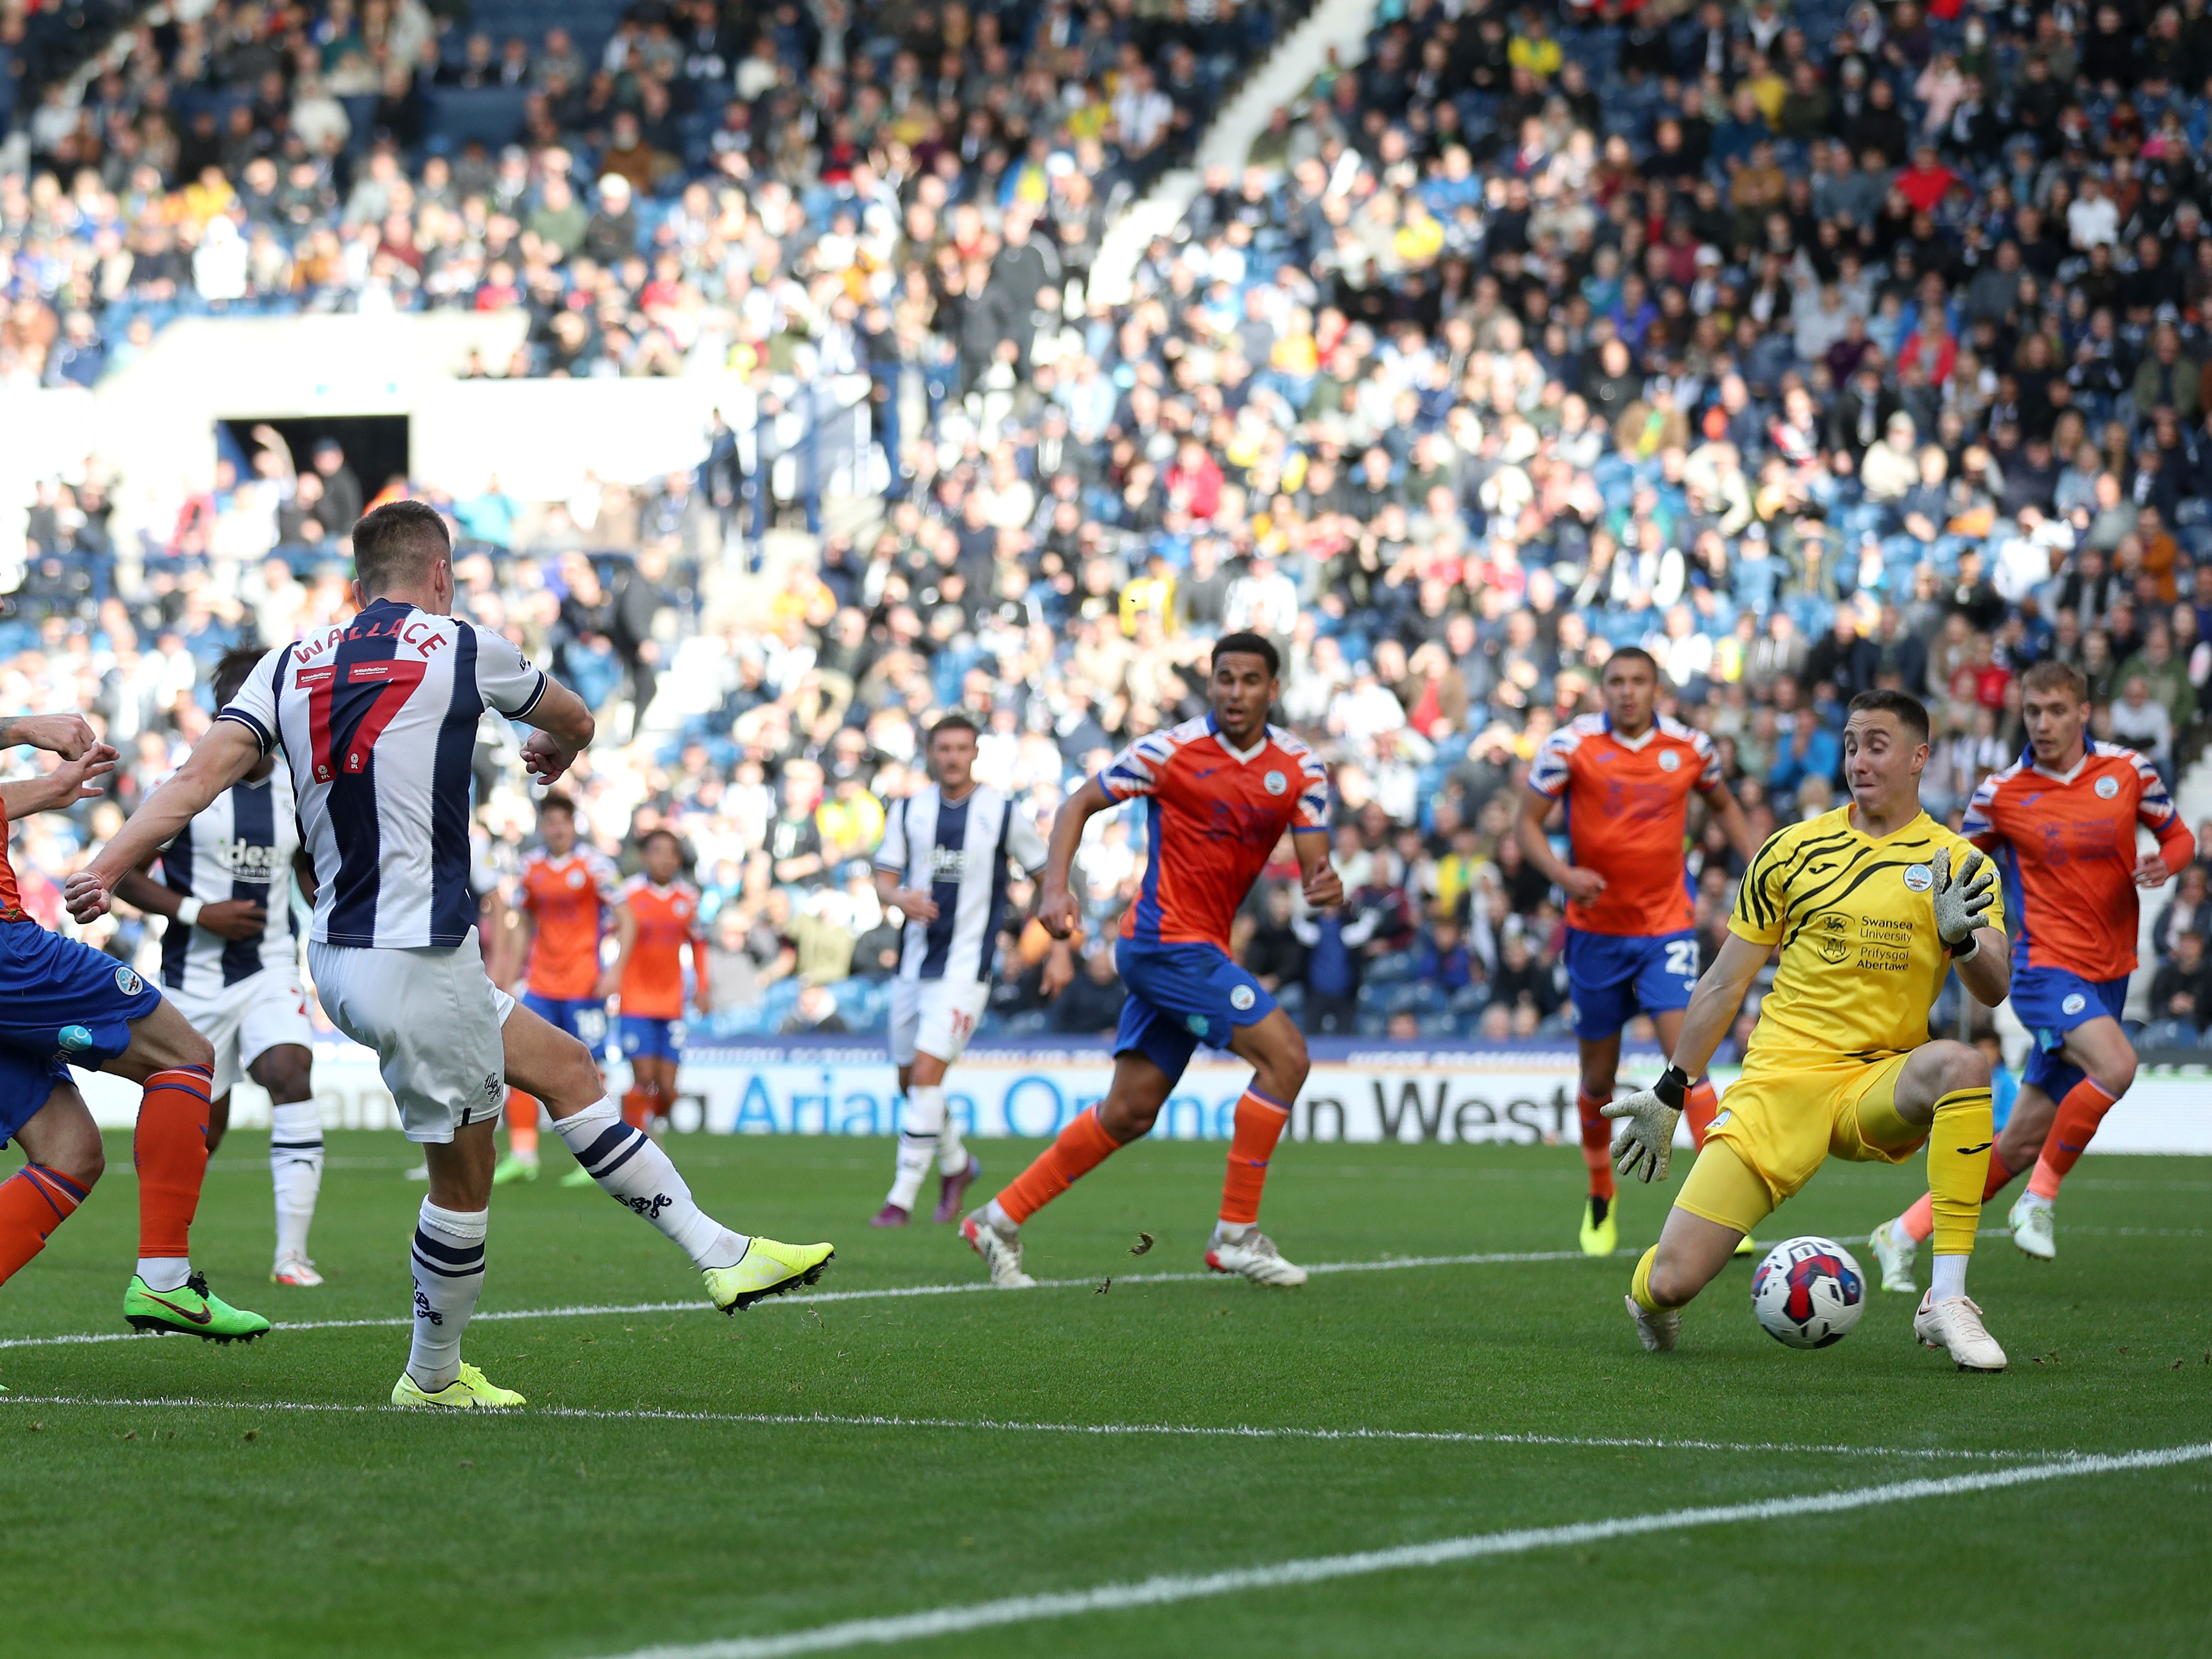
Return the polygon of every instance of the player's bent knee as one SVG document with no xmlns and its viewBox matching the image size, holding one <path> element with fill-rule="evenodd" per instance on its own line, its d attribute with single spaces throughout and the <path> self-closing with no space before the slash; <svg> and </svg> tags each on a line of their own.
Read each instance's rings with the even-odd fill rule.
<svg viewBox="0 0 2212 1659">
<path fill-rule="evenodd" d="M 1990 1081 L 1990 1071 L 1987 1058 L 1980 1050 L 1970 1045 L 1955 1042 L 1947 1042 L 1940 1061 L 1941 1085 L 1944 1093 L 1989 1087 Z"/>
<path fill-rule="evenodd" d="M 2125 1059 L 2101 1065 L 2090 1070 L 2089 1074 L 2100 1087 L 2116 1099 L 2127 1092 L 2131 1086 L 2136 1073 L 2137 1063 L 2131 1052 Z"/>
<path fill-rule="evenodd" d="M 312 1059 L 307 1049 L 289 1044 L 269 1050 L 248 1069 L 253 1079 L 264 1088 L 275 1103 L 296 1103 L 311 1098 Z"/>
</svg>

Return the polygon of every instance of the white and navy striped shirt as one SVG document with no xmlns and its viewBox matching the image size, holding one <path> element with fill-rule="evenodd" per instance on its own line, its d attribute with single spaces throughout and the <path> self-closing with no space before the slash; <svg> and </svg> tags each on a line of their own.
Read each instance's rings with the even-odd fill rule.
<svg viewBox="0 0 2212 1659">
<path fill-rule="evenodd" d="M 488 709 L 525 719 L 542 698 L 548 679 L 507 640 L 483 627 L 381 599 L 352 619 L 268 653 L 218 717 L 246 726 L 266 752 L 281 746 L 291 769 L 302 835 L 313 857 L 319 888 L 310 937 L 325 944 L 392 949 L 459 946 L 475 923 L 477 906 L 471 887 L 471 759 L 480 717 Z"/>
<path fill-rule="evenodd" d="M 170 890 L 207 904 L 243 899 L 266 908 L 267 923 L 258 938 L 232 941 L 205 928 L 171 921 L 162 939 L 161 980 L 165 988 L 193 999 L 208 998 L 267 969 L 297 971 L 296 927 L 290 902 L 293 859 L 299 844 L 291 779 L 280 765 L 260 781 L 236 783 L 191 821 L 161 854 L 161 878 Z"/>
<path fill-rule="evenodd" d="M 1036 826 L 1002 793 L 979 784 L 958 802 L 947 801 L 933 784 L 892 806 L 887 816 L 884 839 L 873 859 L 877 868 L 894 872 L 904 888 L 930 892 L 939 912 L 934 921 L 908 921 L 898 977 L 908 981 L 943 979 L 988 980 L 993 973 L 996 937 L 1006 914 L 1009 857 L 1031 874 L 1042 867 L 1048 849 Z"/>
</svg>

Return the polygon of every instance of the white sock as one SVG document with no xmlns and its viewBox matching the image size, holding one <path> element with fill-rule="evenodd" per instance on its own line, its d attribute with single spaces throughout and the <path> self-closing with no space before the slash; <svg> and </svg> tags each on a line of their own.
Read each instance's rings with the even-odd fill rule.
<svg viewBox="0 0 2212 1659">
<path fill-rule="evenodd" d="M 685 1182 L 666 1155 L 647 1134 L 623 1122 L 617 1103 L 610 1097 L 585 1111 L 556 1122 L 554 1127 L 576 1158 L 603 1189 L 671 1238 L 702 1271 L 733 1266 L 742 1258 L 750 1239 L 722 1225 L 698 1207 Z"/>
<path fill-rule="evenodd" d="M 995 1231 L 1010 1237 L 1018 1232 L 1018 1224 L 1001 1207 L 995 1197 L 988 1202 L 981 1212 L 981 1219 Z"/>
<path fill-rule="evenodd" d="M 887 1203 L 910 1212 L 915 1207 L 921 1187 L 936 1156 L 938 1141 L 936 1135 L 918 1133 L 910 1129 L 902 1129 L 898 1138 L 894 1180 L 887 1197 Z"/>
<path fill-rule="evenodd" d="M 272 1104 L 270 1161 L 276 1225 L 276 1261 L 306 1259 L 308 1232 L 317 1201 L 325 1156 L 318 1104 L 312 1101 Z"/>
<path fill-rule="evenodd" d="M 137 1273 L 149 1290 L 158 1292 L 173 1291 L 184 1286 L 191 1273 L 189 1258 L 140 1258 L 137 1262 Z"/>
<path fill-rule="evenodd" d="M 462 1337 L 481 1292 L 484 1278 L 488 1212 L 456 1212 L 436 1206 L 423 1200 L 410 1255 L 414 1281 L 414 1333 L 406 1370 L 420 1388 L 432 1394 L 451 1384 L 459 1376 Z"/>
<path fill-rule="evenodd" d="M 1933 1259 L 1930 1297 L 1933 1303 L 1965 1296 L 1966 1292 L 1966 1272 L 1970 1255 L 1937 1255 Z"/>
<path fill-rule="evenodd" d="M 969 1169 L 971 1156 L 964 1144 L 959 1125 L 948 1108 L 944 1108 L 942 1125 L 938 1135 L 938 1152 L 940 1173 L 946 1176 L 957 1176 Z M 942 1096 L 941 1087 L 937 1092 Z"/>
<path fill-rule="evenodd" d="M 1246 1241 L 1254 1230 L 1254 1224 L 1234 1224 L 1223 1220 L 1217 1220 L 1212 1233 L 1212 1242 L 1218 1243 L 1242 1243 Z"/>
</svg>

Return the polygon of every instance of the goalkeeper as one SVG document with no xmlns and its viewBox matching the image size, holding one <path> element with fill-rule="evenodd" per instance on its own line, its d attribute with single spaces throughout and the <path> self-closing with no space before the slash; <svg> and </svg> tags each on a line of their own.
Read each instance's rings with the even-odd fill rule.
<svg viewBox="0 0 2212 1659">
<path fill-rule="evenodd" d="M 1994 1007 L 2008 992 L 2008 952 L 1992 864 L 1920 809 L 1917 784 L 1929 754 L 1929 716 L 1918 701 L 1899 691 L 1872 690 L 1852 699 L 1844 738 L 1844 769 L 1851 804 L 1776 833 L 1758 853 L 1741 881 L 1728 939 L 1695 989 L 1668 1069 L 1654 1087 L 1604 1109 L 1620 1125 L 1611 1150 L 1620 1175 L 1663 1178 L 1688 1082 L 1704 1073 L 1760 968 L 1779 945 L 1779 967 L 1759 1010 L 1740 1080 L 1729 1090 L 1656 1245 L 1638 1262 L 1626 1305 L 1647 1351 L 1670 1351 L 1679 1340 L 1680 1310 L 1722 1271 L 1739 1240 L 1806 1184 L 1826 1157 L 1901 1163 L 1925 1145 L 1935 1219 L 1933 1285 L 1914 1316 L 1914 1335 L 1967 1370 L 2002 1370 L 2007 1360 L 1965 1290 L 1992 1136 L 1990 1071 L 1984 1055 L 1965 1042 L 1929 1039 L 1929 1011 L 1953 968 L 1977 1000 Z"/>
</svg>

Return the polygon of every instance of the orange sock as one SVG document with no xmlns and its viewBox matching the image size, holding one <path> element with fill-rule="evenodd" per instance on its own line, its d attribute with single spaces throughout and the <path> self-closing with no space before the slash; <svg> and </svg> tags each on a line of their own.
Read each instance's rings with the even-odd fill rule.
<svg viewBox="0 0 2212 1659">
<path fill-rule="evenodd" d="M 1583 1152 L 1589 1172 L 1589 1194 L 1609 1203 L 1616 1194 L 1616 1185 L 1609 1150 L 1613 1130 L 1612 1122 L 1599 1115 L 1602 1107 L 1611 1103 L 1608 1098 L 1578 1091 L 1577 1099 Z"/>
<path fill-rule="evenodd" d="M 2028 1182 L 2028 1192 L 2045 1200 L 2055 1200 L 2063 1179 L 2087 1148 L 2103 1117 L 2118 1099 L 2093 1079 L 2084 1077 L 2060 1101 L 2055 1121 Z"/>
<path fill-rule="evenodd" d="M 1095 1109 L 1082 1112 L 1063 1129 L 1053 1145 L 1039 1155 L 1025 1170 L 997 1195 L 996 1203 L 1018 1226 L 1114 1152 L 1120 1146 L 1104 1128 Z"/>
<path fill-rule="evenodd" d="M 1291 1116 L 1289 1108 L 1251 1085 L 1238 1100 L 1235 1109 L 1233 1138 L 1229 1155 L 1219 1219 L 1233 1224 L 1255 1224 L 1270 1157 Z"/>
<path fill-rule="evenodd" d="M 4 1283 L 43 1249 L 49 1237 L 87 1198 L 87 1189 L 40 1164 L 28 1164 L 0 1187 L 0 1283 Z"/>
<path fill-rule="evenodd" d="M 540 1105 L 537 1099 L 518 1089 L 509 1088 L 504 1110 L 510 1153 L 524 1160 L 535 1160 L 538 1152 Z"/>
<path fill-rule="evenodd" d="M 205 1066 L 169 1068 L 155 1073 L 146 1083 L 137 1122 L 133 1156 L 139 1179 L 141 1231 L 138 1255 L 142 1259 L 178 1259 L 189 1257 L 189 1231 L 195 1214 L 209 1156 L 205 1142 L 212 1073 Z"/>
<path fill-rule="evenodd" d="M 1719 1097 L 1710 1078 L 1700 1079 L 1687 1091 L 1685 1101 L 1685 1113 L 1694 1148 L 1701 1151 L 1705 1142 L 1707 1133 L 1719 1109 Z"/>
<path fill-rule="evenodd" d="M 1917 1243 L 1923 1242 L 1931 1235 L 1934 1227 L 1932 1194 L 1924 1194 L 1899 1218 L 1904 1231 Z M 2007 1166 L 1993 1146 L 1990 1152 L 1982 1202 L 1985 1205 L 2000 1193 L 2015 1176 L 2018 1172 Z"/>
</svg>

